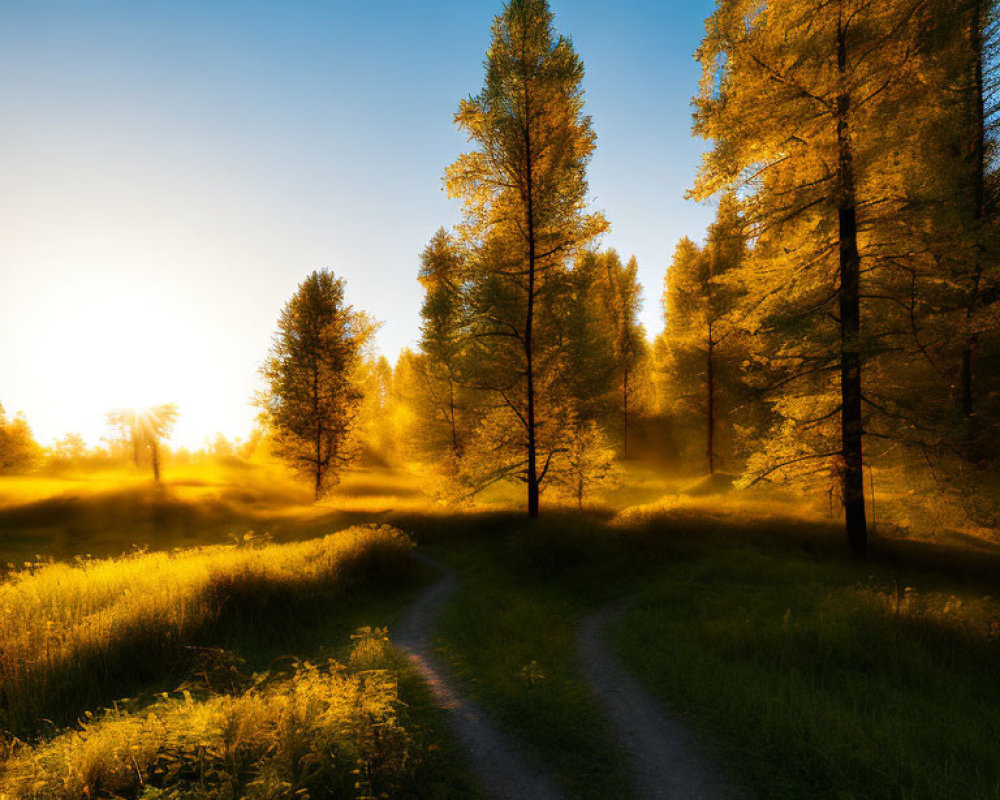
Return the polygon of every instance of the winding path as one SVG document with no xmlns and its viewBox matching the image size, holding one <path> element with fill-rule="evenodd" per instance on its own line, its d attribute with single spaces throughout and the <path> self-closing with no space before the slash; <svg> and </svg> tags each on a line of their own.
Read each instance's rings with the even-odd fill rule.
<svg viewBox="0 0 1000 800">
<path fill-rule="evenodd" d="M 732 797 L 717 770 L 708 762 L 695 738 L 683 723 L 661 712 L 653 699 L 622 666 L 604 641 L 605 628 L 624 614 L 628 604 L 620 603 L 585 618 L 579 630 L 578 645 L 584 674 L 618 732 L 619 739 L 632 757 L 633 792 L 638 800 L 727 800 Z"/>
<path fill-rule="evenodd" d="M 393 638 L 396 645 L 403 650 L 428 685 L 438 705 L 446 710 L 453 729 L 469 755 L 471 763 L 488 795 L 496 800 L 563 800 L 566 795 L 551 778 L 532 763 L 514 741 L 493 724 L 478 705 L 462 697 L 448 680 L 440 662 L 433 652 L 431 642 L 439 615 L 458 585 L 456 574 L 435 560 L 420 553 L 414 553 L 416 558 L 441 573 L 442 577 L 429 588 L 414 602 Z"/>
</svg>

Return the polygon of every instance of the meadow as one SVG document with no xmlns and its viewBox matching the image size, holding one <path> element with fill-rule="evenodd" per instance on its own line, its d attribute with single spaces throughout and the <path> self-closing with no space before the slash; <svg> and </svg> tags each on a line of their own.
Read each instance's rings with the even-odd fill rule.
<svg viewBox="0 0 1000 800">
<path fill-rule="evenodd" d="M 551 508 L 537 521 L 525 520 L 499 488 L 467 508 L 446 507 L 414 490 L 409 473 L 376 469 L 355 473 L 319 507 L 263 478 L 238 491 L 216 474 L 153 490 L 192 517 L 211 509 L 203 547 L 139 548 L 112 508 L 135 508 L 136 488 L 66 489 L 1 512 L 28 521 L 26 506 L 50 514 L 34 549 L 56 542 L 55 551 L 11 568 L 0 587 L 0 692 L 4 749 L 0 796 L 53 800 L 93 798 L 474 797 L 479 790 L 473 772 L 423 683 L 390 642 L 401 616 L 434 575 L 409 555 L 414 545 L 455 570 L 461 582 L 441 618 L 434 645 L 461 687 L 555 776 L 570 798 L 630 798 L 629 759 L 587 684 L 576 647 L 580 621 L 596 610 L 625 601 L 625 611 L 609 633 L 617 654 L 661 706 L 680 716 L 704 740 L 741 796 L 765 798 L 1000 798 L 1000 767 L 990 745 L 999 731 L 983 709 L 1000 703 L 1000 608 L 996 588 L 1000 551 L 987 539 L 958 534 L 895 535 L 887 523 L 867 562 L 847 557 L 839 528 L 816 505 L 773 494 L 730 493 L 722 480 L 709 485 L 685 476 L 659 478 L 651 465 L 634 464 L 634 478 L 585 511 Z M 81 505 L 89 504 L 91 541 L 126 552 L 113 558 L 67 557 L 55 528 L 74 525 Z M 233 534 L 252 519 L 257 533 Z M 24 527 L 11 547 L 23 547 Z"/>
</svg>

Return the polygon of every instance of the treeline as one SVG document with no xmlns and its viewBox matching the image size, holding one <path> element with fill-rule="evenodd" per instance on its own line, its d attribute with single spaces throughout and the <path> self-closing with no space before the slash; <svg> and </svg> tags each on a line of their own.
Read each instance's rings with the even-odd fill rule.
<svg viewBox="0 0 1000 800">
<path fill-rule="evenodd" d="M 1000 443 L 1000 240 L 997 223 L 996 115 L 997 7 L 986 0 L 773 0 L 719 0 L 696 56 L 702 67 L 693 131 L 711 144 L 690 195 L 718 209 L 702 243 L 681 239 L 664 279 L 665 330 L 651 344 L 638 320 L 642 297 L 636 262 L 600 245 L 608 221 L 587 205 L 587 167 L 597 141 L 583 104 L 583 65 L 570 40 L 557 34 L 546 0 L 511 0 L 494 21 L 481 92 L 461 102 L 454 120 L 471 145 L 445 172 L 446 189 L 465 209 L 457 226 L 436 232 L 421 254 L 419 279 L 424 291 L 420 345 L 391 365 L 372 351 L 377 322 L 346 303 L 344 283 L 325 269 L 308 276 L 285 308 L 263 373 L 267 386 L 258 399 L 263 427 L 253 440 L 309 476 L 318 498 L 358 459 L 421 462 L 450 499 L 469 497 L 502 480 L 523 483 L 528 515 L 538 515 L 543 491 L 582 503 L 592 489 L 616 482 L 619 459 L 638 453 L 698 471 L 736 476 L 738 485 L 790 480 L 842 504 L 850 547 L 863 555 L 869 538 L 865 491 L 873 492 L 872 462 L 901 487 L 935 479 L 938 489 L 959 494 L 965 511 L 995 519 L 997 454 Z"/>
<path fill-rule="evenodd" d="M 586 165 L 596 143 L 589 119 L 583 112 L 582 65 L 569 40 L 557 35 L 545 0 L 512 0 L 495 22 L 482 91 L 461 104 L 455 120 L 473 145 L 445 173 L 448 192 L 464 202 L 465 218 L 452 232 L 439 231 L 422 254 L 423 324 L 419 353 L 406 354 L 396 371 L 417 417 L 421 445 L 472 487 L 515 476 L 526 484 L 528 514 L 537 514 L 539 486 L 600 463 L 610 443 L 627 453 L 629 420 L 652 411 L 674 422 L 669 447 L 680 447 L 696 431 L 706 468 L 743 472 L 743 484 L 794 477 L 835 491 L 843 504 L 849 542 L 858 555 L 867 549 L 864 469 L 868 460 L 946 475 L 953 489 L 967 490 L 996 467 L 1000 386 L 995 121 L 997 17 L 993 2 L 925 0 L 719 1 L 697 55 L 703 70 L 693 130 L 712 144 L 690 196 L 717 202 L 718 214 L 702 246 L 682 239 L 666 276 L 666 329 L 650 352 L 636 317 L 640 294 L 635 265 L 595 246 L 608 223 L 586 209 Z"/>
</svg>

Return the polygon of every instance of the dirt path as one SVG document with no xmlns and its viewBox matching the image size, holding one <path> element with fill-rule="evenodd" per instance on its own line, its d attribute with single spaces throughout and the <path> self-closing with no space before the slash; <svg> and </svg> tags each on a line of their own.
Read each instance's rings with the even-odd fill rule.
<svg viewBox="0 0 1000 800">
<path fill-rule="evenodd" d="M 584 674 L 617 730 L 620 740 L 632 757 L 633 791 L 638 800 L 721 800 L 734 797 L 726 788 L 718 772 L 706 759 L 694 737 L 684 724 L 658 709 L 656 703 L 634 678 L 627 673 L 604 641 L 605 628 L 625 613 L 628 604 L 621 603 L 585 618 L 578 633 L 578 643 Z"/>
<path fill-rule="evenodd" d="M 440 572 L 443 576 L 415 601 L 393 637 L 394 643 L 406 652 L 409 658 L 428 685 L 438 705 L 447 710 L 454 731 L 467 752 L 487 795 L 498 800 L 562 800 L 566 795 L 550 777 L 533 765 L 512 739 L 494 725 L 479 706 L 461 696 L 447 678 L 439 659 L 432 651 L 431 642 L 439 615 L 458 584 L 456 575 L 440 563 L 418 552 L 415 557 Z"/>
</svg>

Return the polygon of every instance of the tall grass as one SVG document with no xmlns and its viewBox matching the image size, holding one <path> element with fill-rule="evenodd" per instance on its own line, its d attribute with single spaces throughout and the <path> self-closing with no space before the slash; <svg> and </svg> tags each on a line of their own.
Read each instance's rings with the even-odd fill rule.
<svg viewBox="0 0 1000 800">
<path fill-rule="evenodd" d="M 387 526 L 355 527 L 307 542 L 277 545 L 247 541 L 247 546 L 220 546 L 79 562 L 74 565 L 56 563 L 36 565 L 13 575 L 0 586 L 0 726 L 20 736 L 36 733 L 46 718 L 58 723 L 71 722 L 77 713 L 119 697 L 121 691 L 184 661 L 188 646 L 205 643 L 220 626 L 237 617 L 260 622 L 267 613 L 286 611 L 293 601 L 316 592 L 345 592 L 357 584 L 391 580 L 407 568 L 411 542 L 401 531 Z"/>
<path fill-rule="evenodd" d="M 114 710 L 40 745 L 17 747 L 0 775 L 0 800 L 87 800 L 98 797 L 161 800 L 181 798 L 188 800 L 277 800 L 297 798 L 371 798 L 396 794 L 407 783 L 416 759 L 410 737 L 398 718 L 397 678 L 388 646 L 365 636 L 359 644 L 364 650 L 365 669 L 345 668 L 331 661 L 321 668 L 304 662 L 285 680 L 259 683 L 240 695 L 219 694 L 196 700 L 188 693 L 163 699 L 135 714 Z"/>
</svg>

